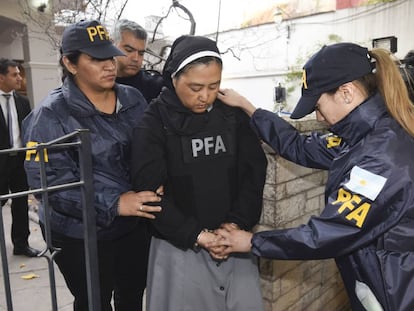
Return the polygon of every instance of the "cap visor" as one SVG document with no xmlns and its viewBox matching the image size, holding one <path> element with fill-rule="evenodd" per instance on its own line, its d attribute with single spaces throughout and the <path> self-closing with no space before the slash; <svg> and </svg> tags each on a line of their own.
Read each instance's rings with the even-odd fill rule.
<svg viewBox="0 0 414 311">
<path fill-rule="evenodd" d="M 117 48 L 112 44 L 106 44 L 104 45 L 98 45 L 91 47 L 80 49 L 80 51 L 94 58 L 99 59 L 107 59 L 111 58 L 115 56 L 125 56 L 125 55 L 122 51 Z"/>
<path fill-rule="evenodd" d="M 299 100 L 296 106 L 290 116 L 291 119 L 299 119 L 313 112 L 315 109 L 316 104 L 320 97 L 320 95 L 315 95 L 311 96 L 302 96 Z"/>
</svg>

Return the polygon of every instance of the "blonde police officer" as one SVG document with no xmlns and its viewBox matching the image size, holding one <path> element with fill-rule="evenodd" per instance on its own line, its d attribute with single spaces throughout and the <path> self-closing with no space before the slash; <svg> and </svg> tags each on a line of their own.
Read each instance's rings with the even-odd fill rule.
<svg viewBox="0 0 414 311">
<path fill-rule="evenodd" d="M 290 117 L 297 119 L 315 111 L 318 120 L 326 122 L 336 136 L 313 133 L 309 135 L 300 135 L 297 130 L 273 113 L 257 108 L 232 90 L 224 90 L 218 97 L 224 102 L 242 107 L 251 117 L 251 124 L 259 132 L 260 136 L 285 158 L 307 167 L 330 170 L 325 192 L 325 207 L 320 216 L 313 216 L 307 224 L 291 229 L 270 231 L 253 234 L 238 230 L 217 232 L 225 237 L 215 245 L 228 247 L 220 256 L 225 256 L 231 252 L 250 251 L 259 256 L 278 259 L 308 260 L 334 258 L 340 271 L 354 311 L 370 310 L 407 311 L 414 309 L 414 197 L 414 167 L 412 159 L 414 151 L 414 110 L 402 78 L 389 52 L 379 49 L 370 50 L 352 43 L 339 43 L 324 47 L 304 65 L 302 96 Z"/>
</svg>

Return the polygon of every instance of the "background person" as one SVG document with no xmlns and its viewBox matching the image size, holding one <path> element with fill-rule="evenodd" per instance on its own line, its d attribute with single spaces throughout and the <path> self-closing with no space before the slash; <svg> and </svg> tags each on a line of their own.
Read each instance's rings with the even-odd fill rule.
<svg viewBox="0 0 414 311">
<path fill-rule="evenodd" d="M 403 60 L 400 62 L 404 65 L 400 69 L 403 79 L 406 84 L 411 101 L 414 103 L 414 50 L 410 50 L 405 56 Z"/>
<path fill-rule="evenodd" d="M 30 104 L 27 98 L 14 91 L 21 88 L 22 79 L 17 63 L 8 59 L 0 58 L 0 101 L 1 105 L 0 122 L 0 149 L 22 148 L 21 133 L 21 124 L 23 119 L 30 113 L 31 109 Z M 11 235 L 14 255 L 24 255 L 28 257 L 34 257 L 38 255 L 39 251 L 29 246 L 28 240 L 30 233 L 29 227 L 28 200 L 28 196 L 23 196 L 12 199 L 11 209 L 12 221 Z M 0 155 L 0 170 L 1 174 L 0 183 L 0 194 L 6 194 L 20 192 L 28 190 L 28 186 L 26 174 L 24 168 L 24 152 Z M 1 202 L 2 207 L 6 202 Z"/>
<path fill-rule="evenodd" d="M 132 192 L 129 180 L 130 168 L 130 147 L 132 130 L 142 115 L 147 103 L 140 92 L 128 86 L 116 84 L 116 62 L 114 58 L 123 54 L 112 43 L 105 28 L 98 21 L 83 21 L 67 27 L 63 33 L 61 51 L 61 63 L 65 77 L 62 86 L 52 91 L 46 98 L 24 121 L 24 141 L 32 144 L 50 141 L 79 129 L 88 129 L 91 133 L 94 193 L 95 199 L 93 208 L 96 210 L 100 290 L 102 310 L 112 310 L 111 304 L 112 292 L 115 291 L 114 302 L 115 310 L 140 310 L 142 297 L 141 270 L 135 263 L 141 261 L 142 251 L 137 245 L 142 245 L 142 236 L 146 234 L 146 229 L 139 226 L 141 217 L 154 218 L 153 213 L 159 211 L 159 207 L 146 206 L 144 202 L 158 202 L 159 198 L 155 192 Z M 69 190 L 55 191 L 49 194 L 52 245 L 62 249 L 54 258 L 65 279 L 67 285 L 74 297 L 74 310 L 88 310 L 83 234 L 84 230 L 82 219 L 81 188 L 74 188 Z M 48 186 L 79 181 L 80 171 L 76 152 L 67 149 L 48 150 L 48 160 L 45 164 Z M 26 165 L 30 186 L 34 188 L 40 188 L 39 163 L 33 155 L 28 154 Z M 43 223 L 45 210 L 42 201 L 39 210 L 41 223 Z"/>
<path fill-rule="evenodd" d="M 147 33 L 145 29 L 135 22 L 123 19 L 116 22 L 112 31 L 112 38 L 115 45 L 117 47 L 126 55 L 117 58 L 118 65 L 116 82 L 129 85 L 134 87 L 141 91 L 148 103 L 154 98 L 158 96 L 163 86 L 163 80 L 161 74 L 153 70 L 144 70 L 142 66 L 147 43 Z"/>
<path fill-rule="evenodd" d="M 162 210 L 152 222 L 156 237 L 152 238 L 149 264 L 147 288 L 147 311 L 204 310 L 264 310 L 263 305 L 256 259 L 249 254 L 233 255 L 224 260 L 214 260 L 206 247 L 207 242 L 219 238 L 211 231 L 221 226 L 249 230 L 258 222 L 262 207 L 262 195 L 266 172 L 266 159 L 259 140 L 249 126 L 247 117 L 241 110 L 228 107 L 216 99 L 221 80 L 222 62 L 216 43 L 208 38 L 195 36 L 181 36 L 173 43 L 171 52 L 164 67 L 163 76 L 167 86 L 155 100 L 149 105 L 139 126 L 134 133 L 132 149 L 132 179 L 135 190 L 154 190 L 164 184 L 164 193 L 161 204 Z"/>
<path fill-rule="evenodd" d="M 324 47 L 305 64 L 303 74 L 302 96 L 290 117 L 298 119 L 316 110 L 317 120 L 326 122 L 336 136 L 317 133 L 302 135 L 287 122 L 273 113 L 254 107 L 250 102 L 231 90 L 223 90 L 218 98 L 231 105 L 241 107 L 251 116 L 251 123 L 262 139 L 279 152 L 282 157 L 307 167 L 329 170 L 325 193 L 325 207 L 320 216 L 313 216 L 307 224 L 294 228 L 260 232 L 253 234 L 237 230 L 229 232 L 220 229 L 218 233 L 225 237 L 214 246 L 228 246 L 221 256 L 234 252 L 252 251 L 256 255 L 274 259 L 307 260 L 334 258 L 341 274 L 354 311 L 370 310 L 403 311 L 413 310 L 414 268 L 414 196 L 413 192 L 414 168 L 412 157 L 414 150 L 414 110 L 408 96 L 407 89 L 389 52 L 381 49 L 370 50 L 351 43 L 340 43 Z"/>
</svg>

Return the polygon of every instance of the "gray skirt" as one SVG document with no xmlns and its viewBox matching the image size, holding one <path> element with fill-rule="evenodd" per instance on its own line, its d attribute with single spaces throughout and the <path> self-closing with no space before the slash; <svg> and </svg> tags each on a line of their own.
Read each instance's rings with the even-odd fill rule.
<svg viewBox="0 0 414 311">
<path fill-rule="evenodd" d="M 153 237 L 151 243 L 147 283 L 146 300 L 146 311 L 264 311 L 257 264 L 257 260 L 252 254 L 234 254 L 224 261 L 218 262 L 212 259 L 208 252 L 203 249 L 197 253 L 192 250 L 182 250 L 163 240 Z"/>
</svg>

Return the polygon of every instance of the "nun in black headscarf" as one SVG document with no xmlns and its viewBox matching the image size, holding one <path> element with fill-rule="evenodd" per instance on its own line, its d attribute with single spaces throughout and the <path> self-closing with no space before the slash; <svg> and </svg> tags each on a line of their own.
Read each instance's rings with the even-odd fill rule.
<svg viewBox="0 0 414 311">
<path fill-rule="evenodd" d="M 236 228 L 251 230 L 257 223 L 261 214 L 263 189 L 266 173 L 266 159 L 259 140 L 250 128 L 247 116 L 240 110 L 225 105 L 217 99 L 221 81 L 222 63 L 220 53 L 215 42 L 205 37 L 195 36 L 181 36 L 174 42 L 164 68 L 163 76 L 166 85 L 158 98 L 152 101 L 134 134 L 132 148 L 132 182 L 135 190 L 154 190 L 163 184 L 164 192 L 161 203 L 162 210 L 151 223 L 154 230 L 154 235 L 151 242 L 146 302 L 148 311 L 189 310 L 207 311 L 216 310 L 230 311 L 251 310 L 263 310 L 256 258 L 250 255 L 239 254 L 219 259 L 217 249 L 208 249 L 208 243 L 220 238 L 214 231 L 220 227 L 229 230 Z"/>
</svg>

